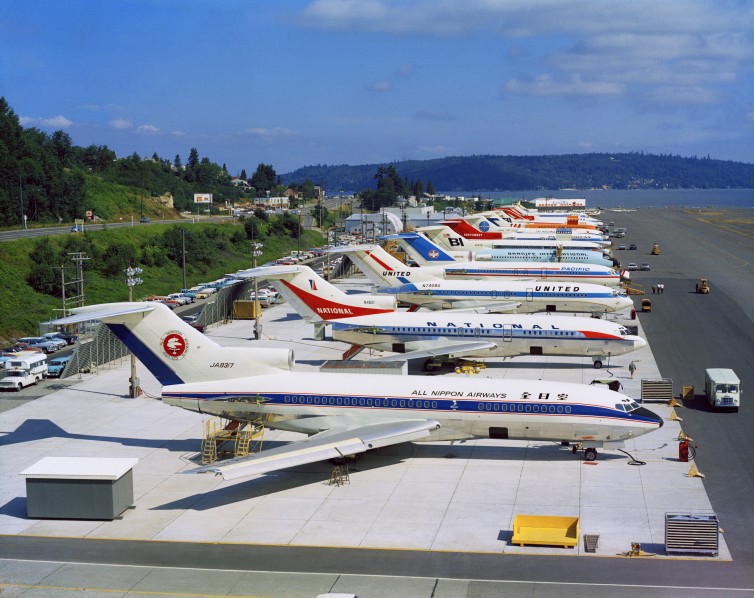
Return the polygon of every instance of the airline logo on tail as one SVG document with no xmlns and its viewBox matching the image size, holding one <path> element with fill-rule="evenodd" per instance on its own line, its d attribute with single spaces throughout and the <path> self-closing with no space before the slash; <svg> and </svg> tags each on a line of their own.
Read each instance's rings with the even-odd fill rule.
<svg viewBox="0 0 754 598">
<path fill-rule="evenodd" d="M 316 291 L 317 291 L 316 283 L 315 280 L 311 279 L 310 278 L 309 283 L 311 290 Z"/>
<path fill-rule="evenodd" d="M 188 344 L 184 336 L 177 331 L 173 330 L 168 332 L 163 336 L 161 344 L 163 351 L 167 357 L 174 360 L 182 358 L 185 354 L 188 348 Z"/>
</svg>

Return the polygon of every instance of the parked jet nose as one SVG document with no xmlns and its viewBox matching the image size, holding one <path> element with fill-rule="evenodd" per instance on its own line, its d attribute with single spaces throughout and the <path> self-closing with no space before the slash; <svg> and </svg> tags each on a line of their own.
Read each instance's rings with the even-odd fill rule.
<svg viewBox="0 0 754 598">
<path fill-rule="evenodd" d="M 633 301 L 627 296 L 617 296 L 615 303 L 615 311 L 621 311 L 630 307 L 633 307 Z"/>
<path fill-rule="evenodd" d="M 663 419 L 655 413 L 644 407 L 640 407 L 640 408 L 631 412 L 631 416 L 656 424 L 658 428 L 662 427 L 664 423 Z"/>
<path fill-rule="evenodd" d="M 630 339 L 633 343 L 633 350 L 637 350 L 647 346 L 647 341 L 641 337 L 634 335 L 627 335 L 626 338 Z"/>
</svg>

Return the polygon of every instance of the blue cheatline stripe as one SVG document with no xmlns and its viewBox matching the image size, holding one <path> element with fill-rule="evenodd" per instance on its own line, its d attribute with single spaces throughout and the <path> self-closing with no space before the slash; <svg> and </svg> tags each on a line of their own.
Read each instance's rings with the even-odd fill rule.
<svg viewBox="0 0 754 598">
<path fill-rule="evenodd" d="M 657 424 L 656 420 L 636 414 L 629 413 L 609 407 L 580 404 L 572 404 L 556 401 L 540 401 L 535 398 L 529 401 L 507 400 L 486 401 L 464 399 L 460 398 L 456 400 L 417 396 L 407 397 L 361 396 L 329 394 L 279 393 L 261 393 L 266 400 L 259 407 L 303 407 L 371 410 L 408 411 L 417 411 L 426 412 L 428 417 L 433 413 L 481 413 L 515 415 L 534 415 L 551 417 L 606 418 L 622 421 Z M 195 400 L 219 401 L 247 396 L 246 392 L 212 393 L 188 393 L 164 393 L 163 396 Z M 247 393 L 250 400 L 261 396 L 257 393 Z M 338 399 L 343 403 L 348 400 L 351 404 L 336 404 Z M 554 414 L 548 410 L 550 406 L 556 407 Z M 501 408 L 494 410 L 496 404 Z"/>
<path fill-rule="evenodd" d="M 181 379 L 176 372 L 167 365 L 151 350 L 145 345 L 123 324 L 107 323 L 107 325 L 110 329 L 147 368 L 157 379 L 164 386 L 178 384 L 183 384 L 184 380 Z"/>
<path fill-rule="evenodd" d="M 449 336 L 456 338 L 488 339 L 490 340 L 512 338 L 518 340 L 556 340 L 561 342 L 578 341 L 601 342 L 608 341 L 612 343 L 619 342 L 630 344 L 634 342 L 619 336 L 601 337 L 586 337 L 583 332 L 578 330 L 556 329 L 551 330 L 545 329 L 512 328 L 446 327 L 441 326 L 431 327 L 413 325 L 397 326 L 382 325 L 378 326 L 371 326 L 367 324 L 352 324 L 345 322 L 332 322 L 332 330 L 350 331 L 354 330 L 372 333 L 387 334 L 415 338 L 425 338 L 431 340 L 442 340 Z"/>
</svg>

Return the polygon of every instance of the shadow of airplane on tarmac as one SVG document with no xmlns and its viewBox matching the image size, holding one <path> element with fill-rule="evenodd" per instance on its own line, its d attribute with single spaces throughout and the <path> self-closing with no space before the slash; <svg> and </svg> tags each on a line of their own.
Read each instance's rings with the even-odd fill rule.
<svg viewBox="0 0 754 598">
<path fill-rule="evenodd" d="M 155 448 L 164 448 L 172 452 L 195 452 L 200 445 L 200 438 L 169 439 L 159 438 L 152 439 L 69 433 L 50 420 L 44 419 L 28 419 L 13 431 L 0 431 L 0 445 L 8 445 L 38 441 L 50 438 L 62 438 L 79 440 L 109 442 L 132 447 Z"/>
</svg>

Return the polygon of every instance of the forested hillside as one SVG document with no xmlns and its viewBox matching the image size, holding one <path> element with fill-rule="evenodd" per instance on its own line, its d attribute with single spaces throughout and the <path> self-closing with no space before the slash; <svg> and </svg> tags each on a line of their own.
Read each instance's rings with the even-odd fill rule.
<svg viewBox="0 0 754 598">
<path fill-rule="evenodd" d="M 630 189 L 693 188 L 754 188 L 754 165 L 715 159 L 638 153 L 618 154 L 579 154 L 544 156 L 496 156 L 492 155 L 446 158 L 422 161 L 407 161 L 390 163 L 400 176 L 423 181 L 431 180 L 435 189 L 446 192 L 482 190 L 491 191 L 576 188 L 581 189 L 601 188 Z M 283 183 L 306 179 L 310 179 L 324 186 L 332 195 L 339 190 L 355 191 L 376 188 L 375 171 L 389 164 L 355 165 L 321 165 L 304 167 L 281 176 Z"/>
<path fill-rule="evenodd" d="M 19 226 L 25 217 L 29 225 L 68 222 L 84 217 L 89 210 L 98 218 L 108 220 L 136 215 L 169 217 L 180 211 L 194 209 L 193 199 L 194 193 L 212 193 L 214 206 L 273 193 L 281 193 L 285 190 L 271 165 L 260 164 L 248 179 L 245 170 L 238 174 L 254 188 L 242 190 L 233 184 L 225 166 L 220 166 L 201 156 L 196 148 L 191 148 L 184 164 L 179 155 L 169 159 L 154 155 L 147 158 L 135 154 L 121 159 L 105 146 L 76 147 L 67 133 L 58 130 L 50 136 L 38 129 L 22 127 L 17 116 L 4 98 L 0 98 L 0 226 Z M 173 208 L 168 208 L 150 199 L 168 195 L 173 198 Z M 313 195 L 313 184 L 303 187 Z"/>
</svg>

